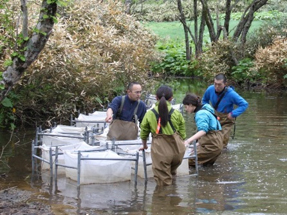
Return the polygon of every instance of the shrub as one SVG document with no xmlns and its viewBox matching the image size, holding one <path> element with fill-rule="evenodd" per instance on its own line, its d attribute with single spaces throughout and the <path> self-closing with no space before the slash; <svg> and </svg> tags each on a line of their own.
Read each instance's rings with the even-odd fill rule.
<svg viewBox="0 0 287 215">
<path fill-rule="evenodd" d="M 158 22 L 173 21 L 177 21 L 179 16 L 179 13 L 176 2 L 170 1 L 164 1 L 166 2 L 149 3 L 151 2 L 147 3 L 134 4 L 131 9 L 133 16 L 135 16 L 137 20 L 142 21 L 153 21 Z M 193 19 L 193 16 L 192 1 L 188 0 L 189 1 L 184 1 L 182 2 L 184 13 L 187 19 Z"/>
<path fill-rule="evenodd" d="M 254 59 L 254 57 L 256 50 L 260 47 L 264 48 L 272 44 L 273 40 L 277 38 L 278 37 L 286 38 L 287 36 L 287 27 L 286 29 L 287 16 L 280 16 L 280 18 L 275 19 L 264 22 L 260 28 L 251 33 L 249 33 L 245 47 L 245 57 L 250 57 L 248 58 Z"/>
<path fill-rule="evenodd" d="M 256 69 L 254 69 L 254 62 L 249 58 L 244 58 L 238 62 L 238 64 L 232 67 L 232 71 L 231 76 L 233 80 L 237 80 L 235 81 L 240 84 L 245 83 L 247 84 L 256 82 L 257 81 L 260 79 L 262 79 Z"/>
<path fill-rule="evenodd" d="M 238 50 L 237 45 L 229 40 L 219 40 L 219 41 L 210 45 L 208 50 L 203 53 L 198 60 L 198 67 L 199 73 L 197 74 L 208 80 L 212 80 L 215 75 L 219 73 L 225 73 L 228 78 L 231 78 L 232 67 L 236 65 L 235 61 L 241 58 L 237 57 L 240 56 L 240 52 Z"/>
<path fill-rule="evenodd" d="M 278 39 L 274 40 L 273 44 L 267 47 L 258 49 L 255 55 L 256 60 L 255 65 L 256 69 L 259 71 L 262 76 L 266 77 L 266 82 L 269 84 L 275 84 L 279 87 L 286 86 L 285 83 L 285 78 L 287 74 L 287 64 L 286 66 L 287 58 L 287 40 L 286 38 L 284 39 Z"/>
<path fill-rule="evenodd" d="M 20 95 L 20 99 L 16 106 L 18 117 L 26 116 L 26 122 L 33 125 L 41 119 L 46 119 L 48 125 L 54 119 L 61 123 L 70 119 L 70 114 L 76 114 L 77 110 L 84 112 L 92 112 L 94 108 L 98 109 L 104 106 L 117 94 L 124 93 L 123 88 L 129 81 L 138 81 L 144 85 L 148 83 L 147 76 L 150 67 L 149 63 L 158 59 L 158 55 L 155 49 L 156 38 L 138 22 L 132 17 L 124 13 L 124 8 L 122 4 L 118 2 L 100 3 L 94 0 L 90 1 L 85 0 L 69 5 L 60 11 L 62 17 L 58 19 L 58 24 L 55 25 L 52 33 L 44 49 L 37 60 L 27 71 L 22 79 L 20 84 L 14 89 L 15 94 Z M 35 12 L 31 11 L 31 15 L 36 17 Z"/>
</svg>

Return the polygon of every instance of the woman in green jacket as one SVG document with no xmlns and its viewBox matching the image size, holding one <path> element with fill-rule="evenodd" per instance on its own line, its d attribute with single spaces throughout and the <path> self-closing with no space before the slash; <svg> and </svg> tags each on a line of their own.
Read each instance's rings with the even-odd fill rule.
<svg viewBox="0 0 287 215">
<path fill-rule="evenodd" d="M 141 129 L 140 136 L 142 140 L 143 146 L 140 150 L 147 149 L 147 140 L 151 132 L 152 136 L 151 152 L 152 164 L 152 168 L 157 185 L 172 185 L 172 177 L 176 175 L 176 170 L 180 165 L 182 161 L 185 151 L 184 139 L 186 138 L 185 123 L 184 119 L 182 115 L 178 110 L 174 110 L 169 102 L 173 99 L 173 93 L 171 88 L 167 86 L 163 85 L 157 90 L 156 95 L 157 101 L 154 108 L 148 111 L 145 115 L 141 124 Z"/>
</svg>

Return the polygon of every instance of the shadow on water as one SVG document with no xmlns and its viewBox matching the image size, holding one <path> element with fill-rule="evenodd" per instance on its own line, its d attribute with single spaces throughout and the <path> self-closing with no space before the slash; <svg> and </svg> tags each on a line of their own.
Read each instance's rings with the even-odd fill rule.
<svg viewBox="0 0 287 215">
<path fill-rule="evenodd" d="M 199 177 L 183 176 L 175 178 L 174 185 L 166 187 L 157 187 L 152 177 L 145 186 L 144 179 L 139 178 L 138 185 L 134 186 L 133 182 L 128 182 L 109 184 L 100 184 L 82 185 L 77 189 L 76 182 L 59 176 L 56 186 L 48 173 L 43 173 L 31 181 L 31 143 L 35 131 L 30 131 L 28 135 L 21 139 L 21 144 L 12 145 L 6 154 L 6 160 L 11 168 L 6 171 L 7 176 L 0 179 L 0 187 L 16 186 L 20 188 L 33 190 L 39 194 L 39 198 L 51 204 L 55 214 L 196 214 L 200 213 L 207 214 L 265 214 L 269 213 L 276 214 L 285 214 L 287 210 L 287 185 L 286 181 L 287 171 L 285 167 L 287 163 L 287 112 L 287 95 L 283 95 L 249 92 L 239 92 L 250 104 L 248 110 L 236 120 L 236 128 L 235 139 L 230 140 L 228 147 L 217 160 L 213 167 L 199 168 Z M 187 83 L 178 85 L 175 95 L 177 102 L 181 101 L 186 91 L 193 91 L 197 87 L 189 87 Z M 184 115 L 186 119 L 187 133 L 191 136 L 195 131 L 193 116 Z M 7 134 L 1 133 L 0 139 L 2 146 L 7 140 Z M 204 88 L 197 90 L 197 94 L 202 95 Z"/>
</svg>

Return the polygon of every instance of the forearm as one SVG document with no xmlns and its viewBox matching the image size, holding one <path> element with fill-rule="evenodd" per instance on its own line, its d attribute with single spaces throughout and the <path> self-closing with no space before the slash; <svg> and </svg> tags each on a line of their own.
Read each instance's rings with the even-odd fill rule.
<svg viewBox="0 0 287 215">
<path fill-rule="evenodd" d="M 113 110 L 110 108 L 109 107 L 106 113 L 106 117 L 105 121 L 107 122 L 111 122 L 112 120 L 113 114 Z"/>
<path fill-rule="evenodd" d="M 200 131 L 199 131 L 191 137 L 186 140 L 185 143 L 185 144 L 189 144 L 195 140 L 196 140 L 205 135 L 206 133 L 206 132 L 202 130 Z"/>
<path fill-rule="evenodd" d="M 148 149 L 147 142 L 147 140 L 142 140 L 142 144 L 143 146 L 138 150 L 141 150 Z"/>
</svg>

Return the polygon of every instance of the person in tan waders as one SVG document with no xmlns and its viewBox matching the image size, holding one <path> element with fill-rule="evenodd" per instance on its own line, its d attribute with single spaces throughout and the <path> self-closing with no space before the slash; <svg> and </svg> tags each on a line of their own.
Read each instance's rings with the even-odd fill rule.
<svg viewBox="0 0 287 215">
<path fill-rule="evenodd" d="M 119 96 L 115 97 L 109 105 L 106 113 L 106 117 L 105 121 L 110 123 L 109 130 L 107 134 L 107 140 L 133 140 L 138 138 L 138 121 L 140 124 L 146 112 L 146 106 L 144 102 L 140 100 L 141 92 L 142 94 L 142 89 L 141 85 L 137 82 L 130 82 L 127 88 L 127 94 L 124 96 Z"/>
<path fill-rule="evenodd" d="M 185 121 L 182 115 L 178 110 L 174 110 L 169 102 L 173 99 L 173 93 L 171 88 L 167 86 L 163 85 L 158 89 L 156 93 L 156 97 L 157 101 L 154 108 L 148 111 L 145 115 L 141 124 L 141 129 L 140 136 L 142 140 L 143 146 L 140 150 L 148 149 L 147 143 L 147 139 L 150 133 L 152 134 L 151 153 L 152 163 L 152 168 L 155 180 L 159 186 L 167 185 L 171 185 L 177 169 L 180 165 L 182 161 L 186 148 L 184 144 L 184 140 L 186 137 L 185 125 Z"/>
<path fill-rule="evenodd" d="M 195 121 L 197 128 L 197 133 L 196 133 L 185 141 L 185 145 L 189 146 L 188 145 L 194 141 L 198 140 L 197 145 L 198 164 L 205 166 L 213 165 L 216 160 L 221 153 L 223 146 L 223 134 L 221 126 L 219 121 L 214 113 L 214 109 L 208 104 L 202 105 L 201 100 L 197 95 L 191 94 L 187 94 L 183 100 L 183 104 L 186 112 L 189 113 L 195 113 Z M 189 166 L 195 166 L 195 162 L 194 159 L 189 159 Z"/>
<path fill-rule="evenodd" d="M 238 116 L 245 112 L 248 107 L 248 102 L 235 91 L 234 87 L 230 86 L 227 86 L 227 82 L 225 74 L 219 73 L 214 78 L 214 85 L 209 86 L 203 96 L 202 101 L 203 104 L 208 104 L 210 103 L 215 110 L 215 112 L 219 119 L 222 129 L 224 136 L 223 142 L 224 148 L 228 148 L 227 147 L 232 129 L 234 127 L 234 134 L 235 130 L 235 121 Z M 234 106 L 238 106 L 235 109 Z"/>
</svg>

